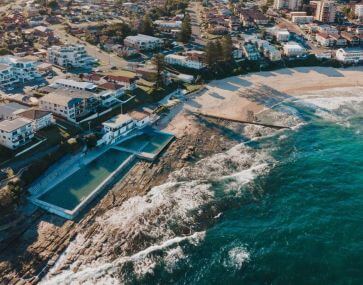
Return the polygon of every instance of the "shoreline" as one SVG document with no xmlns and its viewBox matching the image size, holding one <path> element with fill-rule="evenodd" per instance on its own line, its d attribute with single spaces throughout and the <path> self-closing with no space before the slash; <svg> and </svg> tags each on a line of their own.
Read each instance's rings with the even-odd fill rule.
<svg viewBox="0 0 363 285">
<path fill-rule="evenodd" d="M 4 250 L 1 254 L 0 270 L 6 274 L 0 281 L 6 280 L 13 285 L 20 277 L 29 278 L 39 273 L 42 268 L 46 265 L 52 266 L 74 238 L 82 232 L 85 236 L 85 244 L 94 234 L 102 234 L 102 226 L 99 221 L 108 211 L 121 206 L 127 201 L 135 197 L 143 197 L 154 187 L 166 182 L 171 172 L 185 168 L 213 154 L 223 152 L 247 137 L 239 135 L 243 131 L 249 132 L 248 127 L 216 121 L 198 120 L 187 111 L 199 109 L 239 117 L 247 116 L 246 110 L 252 110 L 256 115 L 260 112 L 269 109 L 280 100 L 294 97 L 298 98 L 306 93 L 341 87 L 343 79 L 353 75 L 345 84 L 355 88 L 354 81 L 359 77 L 358 84 L 363 87 L 363 68 L 337 70 L 342 76 L 336 77 L 330 76 L 331 68 L 324 68 L 324 74 L 317 75 L 309 88 L 316 88 L 310 91 L 308 87 L 309 82 L 301 81 L 317 71 L 306 72 L 308 68 L 299 69 L 274 71 L 275 75 L 258 73 L 228 78 L 210 82 L 200 94 L 193 94 L 184 101 L 175 106 L 166 117 L 162 119 L 157 127 L 161 130 L 175 133 L 177 138 L 155 163 L 139 162 L 133 167 L 123 181 L 118 182 L 81 218 L 74 221 L 65 221 L 51 214 L 44 213 L 34 221 L 30 227 L 20 238 L 13 242 L 8 250 Z M 77 255 L 67 257 L 61 268 L 65 269 L 73 264 L 75 270 L 81 266 L 99 257 L 97 252 L 102 252 L 102 247 L 88 245 Z M 129 244 L 129 250 L 142 248 L 143 244 Z M 137 232 L 130 233 L 125 229 L 121 229 L 123 237 L 129 237 Z M 324 85 L 316 85 L 323 77 L 328 81 Z M 78 261 L 83 256 L 90 256 L 88 260 Z M 126 247 L 122 254 L 131 254 L 135 251 L 128 252 Z M 286 82 L 284 87 L 279 86 L 282 80 Z M 189 233 L 185 228 L 180 235 Z M 250 137 L 254 135 L 254 130 L 251 130 Z M 122 234 L 116 230 L 115 234 Z M 297 82 L 302 82 L 299 87 Z"/>
</svg>

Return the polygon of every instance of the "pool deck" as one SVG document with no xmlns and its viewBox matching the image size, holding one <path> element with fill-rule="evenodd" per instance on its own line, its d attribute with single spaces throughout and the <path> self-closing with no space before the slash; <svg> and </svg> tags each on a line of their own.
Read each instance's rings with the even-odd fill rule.
<svg viewBox="0 0 363 285">
<path fill-rule="evenodd" d="M 96 149 L 86 153 L 82 153 L 74 157 L 68 159 L 55 166 L 48 172 L 36 181 L 28 190 L 32 195 L 29 199 L 32 203 L 47 211 L 55 214 L 67 219 L 74 219 L 86 206 L 92 200 L 104 189 L 109 185 L 113 183 L 114 178 L 133 161 L 137 158 L 143 159 L 149 161 L 155 160 L 156 158 L 174 138 L 173 134 L 153 129 L 145 132 L 137 132 L 114 144 L 106 147 Z M 65 180 L 86 165 L 97 159 L 110 149 L 115 149 L 119 151 L 126 152 L 132 154 L 104 180 L 73 209 L 71 210 L 49 203 L 40 199 L 42 195 L 51 190 L 57 185 Z M 117 146 L 121 143 L 143 134 L 154 135 L 161 134 L 169 137 L 161 144 L 157 147 L 157 151 L 153 152 L 145 152 L 143 151 L 150 142 L 146 142 L 137 150 Z"/>
</svg>

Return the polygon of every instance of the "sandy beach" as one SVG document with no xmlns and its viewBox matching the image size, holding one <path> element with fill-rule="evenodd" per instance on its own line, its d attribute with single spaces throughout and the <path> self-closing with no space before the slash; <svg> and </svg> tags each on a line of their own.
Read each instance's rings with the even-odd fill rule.
<svg viewBox="0 0 363 285">
<path fill-rule="evenodd" d="M 246 120 L 249 113 L 259 114 L 282 101 L 297 98 L 308 93 L 334 88 L 363 86 L 363 68 L 336 69 L 335 68 L 309 68 L 284 69 L 271 72 L 264 72 L 238 76 L 210 82 L 201 91 L 187 95 L 186 100 L 179 103 L 157 124 L 158 128 L 174 133 L 177 138 L 155 163 L 137 162 L 123 180 L 118 182 L 98 201 L 93 202 L 88 212 L 75 221 L 68 221 L 40 210 L 30 218 L 31 222 L 28 228 L 0 254 L 0 270 L 3 274 L 0 279 L 0 284 L 15 284 L 20 280 L 29 280 L 35 283 L 40 280 L 34 277 L 51 269 L 51 277 L 70 269 L 75 272 L 91 264 L 110 262 L 122 256 L 130 256 L 162 241 L 205 229 L 207 225 L 199 221 L 206 217 L 216 217 L 222 210 L 215 204 L 202 184 L 190 195 L 185 191 L 194 187 L 193 183 L 179 184 L 168 183 L 170 179 L 180 181 L 195 175 L 195 180 L 200 179 L 198 170 L 205 163 L 210 164 L 207 173 L 216 176 L 213 171 L 226 169 L 228 165 L 221 165 L 220 161 L 226 161 L 226 164 L 236 164 L 242 171 L 259 164 L 261 155 L 251 150 L 239 150 L 240 161 L 235 161 L 235 152 L 225 153 L 246 138 L 245 134 L 248 129 L 247 125 L 205 120 L 191 115 L 189 111 L 197 111 Z M 189 198 L 194 196 L 202 202 L 210 199 L 212 205 L 205 208 L 205 212 L 200 214 L 196 211 L 192 217 L 186 214 L 188 208 L 193 209 L 195 201 Z M 220 152 L 224 155 L 223 160 L 209 160 L 196 167 L 200 161 Z M 174 219 L 184 222 L 176 227 L 169 228 L 168 220 L 171 214 L 176 215 Z M 177 178 L 170 178 L 171 173 L 176 173 Z M 268 128 L 258 127 L 259 133 Z M 256 127 L 251 133 L 251 138 L 256 132 Z"/>
<path fill-rule="evenodd" d="M 350 68 L 346 69 L 339 69 L 327 67 L 301 67 L 303 68 L 284 69 L 268 72 L 253 73 L 240 76 L 236 76 L 210 82 L 203 90 L 194 94 L 181 106 L 176 107 L 167 118 L 165 118 L 163 124 L 165 130 L 173 132 L 180 136 L 186 133 L 193 133 L 193 120 L 189 120 L 188 111 L 199 111 L 216 115 L 246 120 L 248 119 L 248 112 L 251 111 L 256 114 L 277 104 L 283 100 L 293 99 L 305 94 L 326 89 L 349 87 L 363 86 L 363 67 Z"/>
</svg>

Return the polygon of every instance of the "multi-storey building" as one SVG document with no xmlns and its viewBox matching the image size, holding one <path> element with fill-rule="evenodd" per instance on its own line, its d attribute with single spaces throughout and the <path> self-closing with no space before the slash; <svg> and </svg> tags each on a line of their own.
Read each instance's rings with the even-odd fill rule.
<svg viewBox="0 0 363 285">
<path fill-rule="evenodd" d="M 12 120 L 6 120 L 0 121 L 0 144 L 6 147 L 11 149 L 15 149 L 31 141 L 34 136 L 34 133 L 32 127 L 32 121 L 24 118 L 16 118 Z"/>
<path fill-rule="evenodd" d="M 301 6 L 302 5 L 302 1 L 300 0 L 275 0 L 274 3 L 274 9 L 278 9 L 276 10 L 283 9 L 298 10 Z"/>
<path fill-rule="evenodd" d="M 124 45 L 128 47 L 135 48 L 141 51 L 148 50 L 153 50 L 161 48 L 163 45 L 163 40 L 159 39 L 159 38 L 141 34 L 139 34 L 135 36 L 129 36 L 124 39 Z"/>
<path fill-rule="evenodd" d="M 336 51 L 336 59 L 339 61 L 346 63 L 359 63 L 363 61 L 363 50 L 359 48 L 341 48 Z"/>
<path fill-rule="evenodd" d="M 310 7 L 311 5 L 313 12 L 314 10 L 314 16 L 315 20 L 326 23 L 331 23 L 335 21 L 336 15 L 336 11 L 337 11 L 335 2 L 331 0 L 323 0 L 319 1 L 310 1 Z"/>
<path fill-rule="evenodd" d="M 182 55 L 172 54 L 165 56 L 165 61 L 170 64 L 172 65 L 176 65 L 192 69 L 200 70 L 206 67 L 205 63 L 203 62 L 204 52 L 198 51 L 190 51 Z"/>
<path fill-rule="evenodd" d="M 0 56 L 0 86 L 7 86 L 19 82 L 23 82 L 33 80 L 41 76 L 36 70 L 36 61 L 30 59 L 11 56 Z"/>
<path fill-rule="evenodd" d="M 83 45 L 76 44 L 76 45 L 53 46 L 48 49 L 48 59 L 50 63 L 65 67 L 84 67 L 92 65 L 96 60 L 92 57 L 88 55 Z"/>
</svg>

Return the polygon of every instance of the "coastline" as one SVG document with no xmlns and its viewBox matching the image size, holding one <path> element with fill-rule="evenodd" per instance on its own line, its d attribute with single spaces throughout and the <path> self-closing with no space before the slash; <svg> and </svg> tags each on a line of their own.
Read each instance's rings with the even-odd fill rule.
<svg viewBox="0 0 363 285">
<path fill-rule="evenodd" d="M 83 252 L 78 251 L 78 255 L 68 256 L 58 270 L 64 270 L 72 266 L 75 271 L 83 264 L 91 263 L 105 253 L 111 261 L 118 252 L 104 252 L 101 243 L 96 246 L 91 244 L 87 246 L 87 239 L 94 235 L 101 234 L 102 227 L 99 221 L 108 211 L 121 206 L 132 197 L 144 196 L 155 186 L 165 183 L 172 172 L 192 165 L 206 157 L 227 150 L 242 140 L 254 137 L 256 128 L 249 130 L 236 124 L 214 121 L 198 120 L 188 112 L 197 109 L 221 115 L 226 115 L 243 119 L 248 116 L 247 110 L 257 114 L 272 107 L 283 100 L 298 98 L 307 93 L 340 87 L 350 87 L 363 86 L 363 68 L 336 69 L 320 68 L 307 68 L 285 69 L 272 72 L 265 72 L 233 77 L 211 82 L 206 86 L 206 90 L 191 96 L 185 101 L 174 107 L 166 117 L 161 120 L 158 126 L 161 130 L 172 132 L 176 135 L 177 140 L 171 144 L 162 157 L 155 163 L 138 162 L 124 179 L 115 185 L 92 209 L 76 222 L 66 221 L 47 213 L 43 213 L 26 232 L 5 251 L 1 255 L 0 271 L 6 274 L 3 278 L 13 284 L 21 277 L 30 278 L 40 272 L 47 263 L 51 267 L 71 242 L 81 232 L 85 237 Z M 116 231 L 114 233 L 133 241 L 140 241 L 140 244 L 130 244 L 124 247 L 127 251 L 118 253 L 130 255 L 143 249 L 151 241 L 143 242 L 146 237 L 137 232 L 127 232 L 127 229 L 120 229 L 121 233 Z M 185 228 L 180 231 L 180 235 L 187 235 L 189 229 Z M 100 236 L 100 241 L 107 242 L 107 236 Z M 218 215 L 218 209 L 211 214 Z M 259 132 L 265 128 L 257 128 Z M 239 135 L 244 130 L 244 136 Z M 15 251 L 17 244 L 21 244 Z"/>
</svg>

